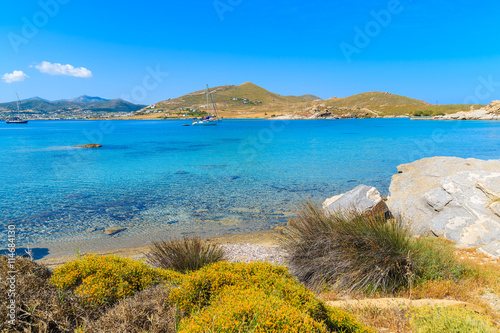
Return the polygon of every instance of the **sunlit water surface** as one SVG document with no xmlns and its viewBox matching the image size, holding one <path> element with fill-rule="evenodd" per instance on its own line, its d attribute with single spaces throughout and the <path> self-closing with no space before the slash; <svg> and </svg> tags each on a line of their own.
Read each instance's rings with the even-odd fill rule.
<svg viewBox="0 0 500 333">
<path fill-rule="evenodd" d="M 202 234 L 228 233 L 264 230 L 287 221 L 301 201 L 308 199 L 318 202 L 362 184 L 374 186 L 387 196 L 392 174 L 397 172 L 397 165 L 430 156 L 454 156 L 466 158 L 500 159 L 500 121 L 412 121 L 408 119 L 345 120 L 273 121 L 255 120 L 225 121 L 216 127 L 183 127 L 184 121 L 31 121 L 26 125 L 0 124 L 0 162 L 2 177 L 0 192 L 0 219 L 4 232 L 9 223 L 17 226 L 20 245 L 91 240 L 120 239 L 125 246 L 127 239 L 175 235 L 194 232 Z M 102 229 L 109 226 L 120 226 L 128 229 L 114 236 L 104 235 Z M 77 149 L 72 145 L 98 142 L 104 147 L 95 149 Z"/>
</svg>

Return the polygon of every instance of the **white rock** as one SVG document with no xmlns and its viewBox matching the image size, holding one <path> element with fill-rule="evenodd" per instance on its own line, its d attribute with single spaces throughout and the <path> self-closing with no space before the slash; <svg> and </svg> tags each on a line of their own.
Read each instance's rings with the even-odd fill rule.
<svg viewBox="0 0 500 333">
<path fill-rule="evenodd" d="M 500 197 L 500 160 L 492 160 L 488 161 L 473 159 L 464 159 L 449 157 L 435 157 L 420 160 L 397 167 L 400 173 L 393 176 L 390 188 L 390 194 L 387 204 L 393 214 L 403 216 L 415 232 L 421 234 L 432 233 L 454 241 L 460 246 L 469 247 L 479 247 L 483 252 L 495 255 L 500 255 L 500 203 L 494 199 Z"/>
<path fill-rule="evenodd" d="M 446 205 L 452 201 L 453 197 L 444 189 L 440 187 L 438 188 L 433 189 L 425 194 L 425 199 L 426 197 L 427 202 L 434 210 L 438 211 L 442 211 Z"/>
<path fill-rule="evenodd" d="M 324 210 L 330 213 L 347 210 L 356 210 L 362 213 L 378 211 L 384 213 L 388 210 L 379 191 L 375 187 L 371 187 L 364 185 L 360 185 L 352 190 L 343 194 L 335 196 L 325 200 L 323 204 Z"/>
<path fill-rule="evenodd" d="M 487 106 L 486 106 L 481 109 L 475 110 L 471 109 L 471 111 L 462 111 L 452 114 L 441 116 L 437 116 L 433 119 L 440 120 L 500 120 L 500 101 L 494 101 Z"/>
</svg>

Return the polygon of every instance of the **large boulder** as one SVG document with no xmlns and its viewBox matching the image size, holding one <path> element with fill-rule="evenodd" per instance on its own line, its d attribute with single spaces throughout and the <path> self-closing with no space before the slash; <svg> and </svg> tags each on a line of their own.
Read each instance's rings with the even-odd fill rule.
<svg viewBox="0 0 500 333">
<path fill-rule="evenodd" d="M 360 185 L 350 191 L 327 199 L 323 202 L 323 207 L 326 212 L 333 213 L 338 211 L 353 210 L 357 210 L 358 212 L 365 213 L 371 212 L 377 214 L 384 214 L 388 212 L 388 209 L 380 193 L 375 187 L 371 187 L 364 185 Z"/>
<path fill-rule="evenodd" d="M 434 234 L 454 241 L 461 247 L 478 247 L 483 252 L 500 257 L 500 160 L 491 160 L 465 159 L 450 157 L 434 157 L 419 160 L 409 164 L 405 164 L 398 167 L 399 174 L 394 175 L 389 189 L 390 193 L 387 204 L 393 214 L 402 216 L 410 225 L 414 231 L 420 234 Z"/>
<path fill-rule="evenodd" d="M 489 113 L 492 114 L 500 114 L 500 101 L 496 100 L 497 101 L 493 101 L 488 105 L 483 108 L 485 110 Z"/>
</svg>

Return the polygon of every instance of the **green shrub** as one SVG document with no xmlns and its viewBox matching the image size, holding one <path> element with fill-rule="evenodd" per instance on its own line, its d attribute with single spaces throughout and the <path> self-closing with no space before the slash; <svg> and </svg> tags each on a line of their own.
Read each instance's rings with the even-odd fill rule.
<svg viewBox="0 0 500 333">
<path fill-rule="evenodd" d="M 117 300 L 131 296 L 138 291 L 140 291 L 152 285 L 158 284 L 163 281 L 168 282 L 177 282 L 180 278 L 180 274 L 172 271 L 151 268 L 142 262 L 112 255 L 106 256 L 87 255 L 77 260 L 72 261 L 56 268 L 52 277 L 50 280 L 53 285 L 63 290 L 72 290 L 83 298 L 84 302 L 91 305 L 112 304 Z"/>
<path fill-rule="evenodd" d="M 472 332 L 479 333 L 488 333 L 499 332 L 494 327 L 490 319 L 466 308 L 458 307 L 426 306 L 414 309 L 410 312 L 410 323 L 414 333 L 438 333 L 445 332 L 468 333 Z"/>
<path fill-rule="evenodd" d="M 421 111 L 417 111 L 413 112 L 413 116 L 418 117 L 423 117 L 421 116 L 428 117 L 432 116 L 434 115 L 434 111 L 430 110 L 425 110 Z"/>
<path fill-rule="evenodd" d="M 415 263 L 414 271 L 415 283 L 436 280 L 457 280 L 463 277 L 474 273 L 473 268 L 468 268 L 462 263 L 458 262 L 456 257 L 454 243 L 445 239 L 434 237 L 426 237 L 413 241 L 412 245 L 414 254 L 412 257 Z"/>
<path fill-rule="evenodd" d="M 210 243 L 196 236 L 191 238 L 187 236 L 181 239 L 164 240 L 153 242 L 149 255 L 147 253 L 148 262 L 154 266 L 177 271 L 184 273 L 190 271 L 197 270 L 209 264 L 224 260 L 225 256 L 223 248 L 219 245 Z"/>
<path fill-rule="evenodd" d="M 306 202 L 296 218 L 290 220 L 284 230 L 284 246 L 289 254 L 289 263 L 292 273 L 309 286 L 313 288 L 322 288 L 326 283 L 349 291 L 356 290 L 372 291 L 379 290 L 390 291 L 411 286 L 415 281 L 443 277 L 458 277 L 465 271 L 449 251 L 445 253 L 445 257 L 441 257 L 446 246 L 436 240 L 417 239 L 412 236 L 409 229 L 400 218 L 388 219 L 381 215 L 363 214 L 353 211 L 338 212 L 334 214 L 326 214 L 321 208 Z"/>
<path fill-rule="evenodd" d="M 267 263 L 235 263 L 219 262 L 190 273 L 185 276 L 178 289 L 174 289 L 171 294 L 171 302 L 178 306 L 180 310 L 191 315 L 191 319 L 186 318 L 181 325 L 187 332 L 202 332 L 210 326 L 212 331 L 223 332 L 231 332 L 244 331 L 253 327 L 267 327 L 269 332 L 279 332 L 268 321 L 275 320 L 278 326 L 311 324 L 311 333 L 315 327 L 322 329 L 317 332 L 326 331 L 362 332 L 366 330 L 350 315 L 342 311 L 329 308 L 315 297 L 313 293 L 298 283 L 285 268 Z M 289 321 L 285 320 L 289 315 Z"/>
</svg>

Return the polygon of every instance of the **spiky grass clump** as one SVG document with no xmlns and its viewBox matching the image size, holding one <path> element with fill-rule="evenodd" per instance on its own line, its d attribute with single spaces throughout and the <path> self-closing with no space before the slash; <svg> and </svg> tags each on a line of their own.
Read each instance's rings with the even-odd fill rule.
<svg viewBox="0 0 500 333">
<path fill-rule="evenodd" d="M 448 249 L 443 256 L 443 249 L 450 247 L 433 240 L 418 239 L 412 236 L 409 229 L 400 218 L 390 219 L 380 215 L 364 214 L 354 211 L 346 211 L 328 214 L 312 203 L 305 203 L 296 218 L 290 220 L 284 231 L 284 245 L 290 255 L 289 262 L 292 272 L 303 282 L 310 287 L 318 289 L 325 284 L 333 285 L 348 291 L 358 290 L 369 291 L 383 290 L 390 291 L 410 286 L 416 281 L 444 276 L 454 277 L 461 274 L 463 270 Z"/>
<path fill-rule="evenodd" d="M 149 253 L 147 254 L 148 262 L 154 266 L 173 270 L 184 273 L 190 271 L 195 271 L 209 264 L 225 260 L 225 253 L 223 247 L 217 244 L 213 244 L 197 236 L 193 237 L 185 236 L 181 239 L 162 240 L 153 242 Z"/>
</svg>

